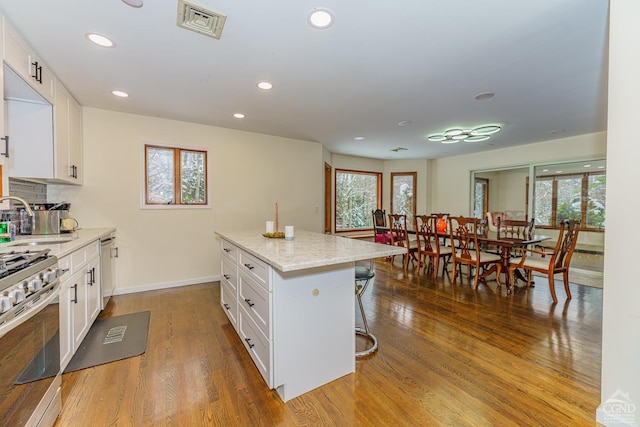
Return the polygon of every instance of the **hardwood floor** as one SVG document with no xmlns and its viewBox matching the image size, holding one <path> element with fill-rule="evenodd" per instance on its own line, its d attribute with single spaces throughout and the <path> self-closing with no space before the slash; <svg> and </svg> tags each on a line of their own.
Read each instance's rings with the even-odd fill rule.
<svg viewBox="0 0 640 427">
<path fill-rule="evenodd" d="M 352 425 L 435 426 L 579 426 L 596 425 L 595 412 L 600 400 L 602 289 L 572 285 L 573 300 L 565 302 L 561 281 L 557 282 L 559 303 L 552 305 L 546 280 L 539 278 L 535 289 L 521 289 L 506 297 L 504 287 L 496 291 L 495 282 L 482 283 L 475 292 L 465 276 L 452 286 L 447 277 L 435 280 L 425 274 L 405 273 L 397 260 L 395 267 L 382 260 L 376 262 L 376 278 L 364 297 L 369 324 L 379 341 L 379 352 L 357 362 L 355 372 L 285 403 L 268 389 L 220 307 L 218 282 L 114 297 L 101 317 L 151 310 L 147 352 L 139 356 L 63 375 L 63 410 L 56 426 L 142 426 L 195 426 L 204 425 L 237 426 L 348 426 Z"/>
</svg>

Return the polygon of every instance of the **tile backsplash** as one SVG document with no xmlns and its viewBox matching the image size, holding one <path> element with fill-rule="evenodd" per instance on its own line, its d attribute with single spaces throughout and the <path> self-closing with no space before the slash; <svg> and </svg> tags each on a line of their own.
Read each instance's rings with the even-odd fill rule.
<svg viewBox="0 0 640 427">
<path fill-rule="evenodd" d="M 16 196 L 22 198 L 30 204 L 42 204 L 47 202 L 47 185 L 30 181 L 22 180 L 13 178 L 9 178 L 9 195 Z"/>
</svg>

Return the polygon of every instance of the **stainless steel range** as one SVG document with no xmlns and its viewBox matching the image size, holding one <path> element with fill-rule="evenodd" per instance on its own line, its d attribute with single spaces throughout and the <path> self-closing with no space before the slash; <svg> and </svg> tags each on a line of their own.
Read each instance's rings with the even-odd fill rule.
<svg viewBox="0 0 640 427">
<path fill-rule="evenodd" d="M 50 255 L 48 249 L 37 251 L 17 251 L 0 253 L 0 426 L 52 426 L 61 410 L 60 386 L 61 388 L 58 292 L 60 272 L 57 257 Z"/>
</svg>

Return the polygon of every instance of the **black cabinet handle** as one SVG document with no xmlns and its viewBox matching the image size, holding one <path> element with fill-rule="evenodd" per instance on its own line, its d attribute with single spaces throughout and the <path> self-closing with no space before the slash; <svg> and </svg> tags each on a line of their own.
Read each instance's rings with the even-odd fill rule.
<svg viewBox="0 0 640 427">
<path fill-rule="evenodd" d="M 74 286 L 73 284 L 74 292 L 74 297 L 72 301 L 72 302 L 77 304 L 78 302 L 78 294 L 77 290 L 78 286 L 76 283 Z"/>
<path fill-rule="evenodd" d="M 223 275 L 225 279 L 230 280 L 231 276 L 226 274 Z"/>
<path fill-rule="evenodd" d="M 230 310 L 230 306 L 229 305 L 225 303 L 226 304 L 223 304 L 226 310 Z"/>
<path fill-rule="evenodd" d="M 255 304 L 250 301 L 252 300 L 248 299 L 245 299 L 245 302 L 250 306 L 248 307 L 253 307 Z"/>
<path fill-rule="evenodd" d="M 9 158 L 9 137 L 7 134 L 7 136 L 0 138 L 0 140 L 4 140 L 5 142 L 5 152 L 0 154 L 1 155 L 6 156 L 4 157 Z"/>
<path fill-rule="evenodd" d="M 33 78 L 41 84 L 42 84 L 42 66 L 40 65 L 38 65 L 38 61 L 36 61 L 31 64 L 32 65 L 34 66 L 34 73 L 36 73 L 32 75 Z"/>
<path fill-rule="evenodd" d="M 249 347 L 249 348 L 253 348 L 255 345 L 250 342 L 250 338 L 245 338 L 245 340 L 247 343 Z"/>
<path fill-rule="evenodd" d="M 251 270 L 255 267 L 251 265 L 252 264 L 247 263 L 243 265 L 250 270 Z"/>
<path fill-rule="evenodd" d="M 231 252 L 231 249 L 226 248 L 222 249 L 227 253 Z"/>
</svg>

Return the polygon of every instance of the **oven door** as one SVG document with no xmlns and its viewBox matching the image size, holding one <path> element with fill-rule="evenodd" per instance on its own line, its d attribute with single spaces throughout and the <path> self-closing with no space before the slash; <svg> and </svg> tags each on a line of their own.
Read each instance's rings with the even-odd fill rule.
<svg viewBox="0 0 640 427">
<path fill-rule="evenodd" d="M 13 319 L 0 325 L 0 426 L 13 426 L 34 425 L 42 420 L 45 414 L 56 408 L 59 412 L 60 363 L 58 286 L 39 298 L 23 316 L 18 315 Z"/>
</svg>

